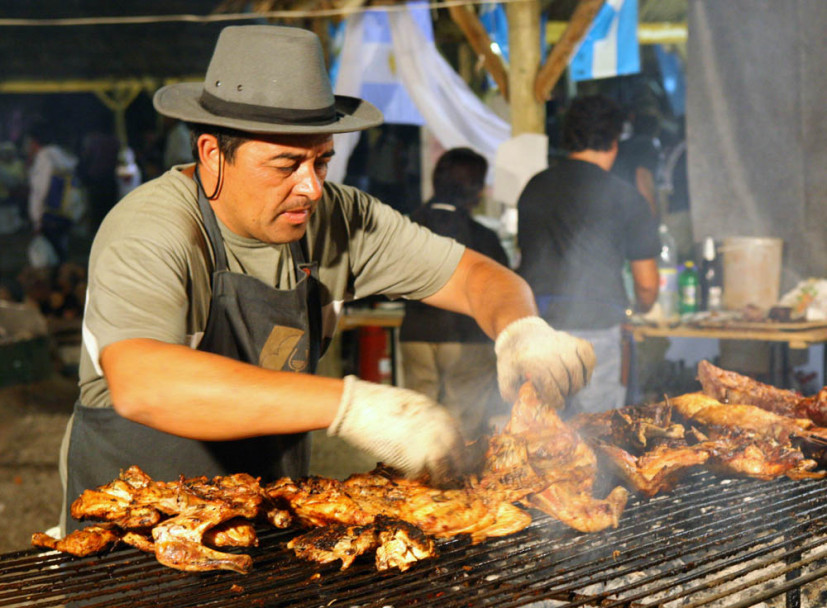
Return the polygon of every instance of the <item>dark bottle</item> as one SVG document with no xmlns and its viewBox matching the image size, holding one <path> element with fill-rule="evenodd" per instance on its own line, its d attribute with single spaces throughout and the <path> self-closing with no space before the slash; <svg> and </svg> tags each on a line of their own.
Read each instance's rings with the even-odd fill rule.
<svg viewBox="0 0 827 608">
<path fill-rule="evenodd" d="M 715 243 L 713 237 L 708 237 L 704 240 L 702 254 L 702 260 L 699 274 L 700 284 L 700 310 L 715 312 L 722 310 L 723 306 L 722 297 L 722 282 L 721 271 L 716 254 Z"/>
</svg>

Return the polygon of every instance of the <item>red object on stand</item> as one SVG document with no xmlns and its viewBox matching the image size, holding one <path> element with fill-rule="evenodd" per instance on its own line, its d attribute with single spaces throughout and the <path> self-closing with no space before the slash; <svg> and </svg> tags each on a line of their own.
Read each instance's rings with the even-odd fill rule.
<svg viewBox="0 0 827 608">
<path fill-rule="evenodd" d="M 358 375 L 363 380 L 379 383 L 391 383 L 391 361 L 388 351 L 388 341 L 385 329 L 377 326 L 361 326 L 359 330 L 358 359 Z"/>
</svg>

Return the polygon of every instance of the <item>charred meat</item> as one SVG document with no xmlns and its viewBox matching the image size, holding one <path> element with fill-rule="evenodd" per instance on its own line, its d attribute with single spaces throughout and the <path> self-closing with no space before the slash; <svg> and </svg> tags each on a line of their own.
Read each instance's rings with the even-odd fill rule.
<svg viewBox="0 0 827 608">
<path fill-rule="evenodd" d="M 404 571 L 417 561 L 436 556 L 436 547 L 434 541 L 426 535 L 417 527 L 400 520 L 379 516 L 371 524 L 361 525 L 332 524 L 327 526 L 316 528 L 291 540 L 287 545 L 299 558 L 323 564 L 341 560 L 341 570 L 348 568 L 359 555 L 374 551 L 376 567 L 379 571 L 394 568 Z"/>
</svg>

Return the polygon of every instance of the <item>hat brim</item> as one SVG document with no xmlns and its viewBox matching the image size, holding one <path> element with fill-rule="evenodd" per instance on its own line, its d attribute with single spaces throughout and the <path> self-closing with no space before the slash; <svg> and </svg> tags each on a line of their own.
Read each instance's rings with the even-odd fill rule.
<svg viewBox="0 0 827 608">
<path fill-rule="evenodd" d="M 205 124 L 234 129 L 252 133 L 295 134 L 305 134 L 342 133 L 360 131 L 380 125 L 383 121 L 383 116 L 380 110 L 370 103 L 359 98 L 335 95 L 336 120 L 328 124 L 317 125 L 276 123 L 238 119 L 214 114 L 205 109 L 199 102 L 203 88 L 203 83 L 177 83 L 160 88 L 153 97 L 153 106 L 161 114 L 187 122 Z"/>
</svg>

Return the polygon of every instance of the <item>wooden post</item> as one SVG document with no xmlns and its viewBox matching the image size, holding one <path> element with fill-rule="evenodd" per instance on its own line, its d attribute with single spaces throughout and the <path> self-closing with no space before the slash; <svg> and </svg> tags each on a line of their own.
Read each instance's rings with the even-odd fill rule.
<svg viewBox="0 0 827 608">
<path fill-rule="evenodd" d="M 508 100 L 508 71 L 500 55 L 495 54 L 491 47 L 491 41 L 485 29 L 472 9 L 467 6 L 459 5 L 448 7 L 449 13 L 452 19 L 460 28 L 474 51 L 477 55 L 482 57 L 485 65 L 498 87 L 503 97 Z"/>
<path fill-rule="evenodd" d="M 559 41 L 555 44 L 545 63 L 539 71 L 535 84 L 535 91 L 536 99 L 543 100 L 550 98 L 551 91 L 564 72 L 578 44 L 587 33 L 595 17 L 604 3 L 604 0 L 579 0 L 574 12 L 568 24 Z"/>
<path fill-rule="evenodd" d="M 509 96 L 513 137 L 524 133 L 545 133 L 545 103 L 536 100 L 534 93 L 534 84 L 541 62 L 540 29 L 540 0 L 530 0 L 522 2 L 513 2 L 506 5 L 509 35 Z"/>
</svg>

